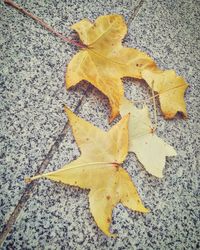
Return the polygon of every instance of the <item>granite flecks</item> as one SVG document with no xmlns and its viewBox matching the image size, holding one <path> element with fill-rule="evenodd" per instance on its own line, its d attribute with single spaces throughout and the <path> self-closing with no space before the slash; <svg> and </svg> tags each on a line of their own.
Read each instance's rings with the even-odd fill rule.
<svg viewBox="0 0 200 250">
<path fill-rule="evenodd" d="M 131 46 L 138 48 L 146 52 L 155 59 L 156 63 L 163 69 L 175 69 L 179 75 L 183 75 L 190 84 L 189 77 L 194 79 L 193 83 L 197 82 L 198 76 L 197 68 L 199 69 L 198 59 L 199 57 L 199 48 L 200 44 L 199 37 L 200 28 L 197 24 L 199 19 L 200 5 L 195 1 L 186 1 L 182 0 L 177 2 L 171 1 L 165 1 L 161 0 L 154 4 L 153 3 L 155 2 L 150 0 L 145 3 L 140 10 L 139 14 L 129 28 L 129 34 L 132 41 Z"/>
<path fill-rule="evenodd" d="M 198 185 L 197 168 L 194 159 L 191 155 L 193 151 L 193 140 L 188 140 L 191 136 L 185 128 L 184 120 L 171 121 L 171 122 L 160 119 L 159 124 L 163 121 L 162 137 L 166 139 L 176 147 L 179 155 L 175 157 L 168 158 L 165 169 L 165 175 L 164 179 L 160 180 L 148 174 L 137 160 L 135 156 L 131 152 L 123 165 L 128 171 L 137 187 L 140 194 L 146 206 L 151 209 L 150 213 L 146 215 L 132 212 L 119 204 L 114 210 L 113 215 L 112 231 L 119 234 L 119 237 L 115 239 L 109 239 L 101 233 L 95 224 L 89 211 L 88 196 L 87 198 L 88 191 L 77 188 L 62 185 L 51 182 L 47 180 L 40 180 L 36 186 L 32 198 L 28 203 L 15 226 L 13 232 L 8 238 L 4 246 L 13 248 L 18 247 L 23 248 L 27 247 L 53 249 L 59 248 L 82 249 L 92 248 L 105 249 L 118 249 L 123 248 L 132 249 L 182 249 L 185 247 L 189 249 L 197 247 L 198 241 L 197 237 L 198 231 L 198 210 L 193 208 L 198 206 L 196 197 L 198 190 Z M 110 129 L 106 119 L 106 115 L 102 112 L 107 105 L 107 100 L 98 91 L 93 90 L 91 95 L 83 101 L 80 116 L 105 129 Z M 79 156 L 79 152 L 72 135 L 69 130 L 66 137 L 47 169 L 48 172 L 57 169 Z M 132 95 L 131 86 L 127 83 L 127 94 L 130 99 Z M 103 114 L 104 119 L 101 119 Z"/>
<path fill-rule="evenodd" d="M 23 192 L 25 186 L 24 177 L 35 173 L 48 152 L 52 144 L 62 130 L 66 121 L 62 106 L 65 102 L 73 111 L 87 89 L 88 84 L 80 84 L 75 88 L 66 93 L 65 88 L 65 77 L 66 65 L 77 50 L 74 46 L 66 44 L 56 38 L 34 21 L 15 10 L 1 3 L 1 22 L 0 26 L 1 32 L 0 42 L 1 46 L 1 71 L 0 75 L 2 99 L 1 104 L 2 119 L 1 140 L 1 190 L 2 194 L 1 199 L 1 209 L 0 224 L 3 225 L 9 217 Z M 103 9 L 101 4 L 97 4 L 86 1 L 85 3 L 77 1 L 72 5 L 63 1 L 55 2 L 19 1 L 17 2 L 46 21 L 56 29 L 66 34 L 70 33 L 69 26 L 85 17 L 87 17 L 93 20 L 98 16 L 104 14 L 109 13 L 111 5 L 105 3 Z M 133 4 L 127 2 L 127 7 L 123 8 L 119 7 L 115 8 L 115 12 L 123 14 L 128 21 L 130 11 L 138 1 Z"/>
<path fill-rule="evenodd" d="M 199 93 L 198 80 L 198 35 L 199 31 L 197 12 L 199 8 L 195 1 L 160 1 L 156 4 L 152 1 L 145 1 L 131 25 L 124 44 L 130 47 L 136 47 L 149 53 L 163 69 L 173 68 L 191 84 L 186 94 L 186 99 L 189 116 L 189 120 L 176 119 L 169 121 L 164 120 L 158 108 L 158 135 L 176 148 L 178 156 L 167 158 L 163 179 L 158 179 L 148 174 L 137 160 L 134 154 L 130 153 L 123 165 L 130 174 L 146 206 L 152 211 L 146 215 L 133 212 L 125 208 L 120 204 L 114 209 L 111 230 L 120 236 L 115 239 L 107 238 L 97 227 L 89 211 L 87 190 L 57 184 L 48 180 L 39 180 L 34 187 L 33 194 L 21 212 L 13 228 L 3 245 L 3 249 L 198 249 L 198 230 L 199 226 L 197 197 L 198 193 L 198 146 L 199 141 L 198 130 L 198 97 Z M 7 115 L 3 117 L 8 139 L 3 138 L 4 155 L 8 157 L 2 171 L 7 171 L 6 178 L 3 188 L 4 192 L 3 202 L 8 195 L 14 206 L 24 187 L 21 178 L 17 188 L 15 179 L 34 174 L 40 162 L 44 157 L 53 140 L 60 132 L 66 121 L 61 104 L 65 102 L 73 110 L 87 88 L 87 84 L 81 89 L 81 85 L 73 92 L 74 97 L 64 94 L 64 73 L 65 65 L 76 51 L 75 47 L 60 43 L 59 39 L 52 36 L 29 19 L 19 14 L 14 10 L 3 9 L 3 17 L 6 21 L 0 23 L 1 27 L 8 27 L 9 32 L 4 32 L 0 39 L 5 56 L 1 80 L 10 84 L 5 96 L 3 110 Z M 76 2 L 66 4 L 62 1 L 56 2 L 19 1 L 27 8 L 46 20 L 60 31 L 68 33 L 71 24 L 85 17 L 94 20 L 98 15 L 114 12 L 123 13 L 128 21 L 134 6 L 128 5 L 124 6 L 113 2 L 102 3 Z M 108 130 L 111 126 L 107 119 L 110 111 L 107 98 L 91 87 L 90 92 L 83 100 L 78 113 L 82 117 L 99 127 Z M 80 153 L 69 128 L 64 139 L 46 170 L 51 171 L 59 168 L 78 157 Z M 130 100 L 139 100 L 152 94 L 143 82 L 124 78 L 124 84 L 126 95 Z M 8 200 L 5 211 L 12 211 L 11 204 Z M 15 183 L 8 189 L 5 183 L 11 183 Z M 152 105 L 148 103 L 151 111 Z M 18 43 L 13 41 L 13 36 Z"/>
<path fill-rule="evenodd" d="M 73 111 L 87 89 L 88 84 L 80 84 L 66 93 L 65 84 L 65 79 L 66 65 L 77 51 L 75 47 L 65 43 L 56 38 L 33 20 L 20 13 L 14 9 L 1 3 L 2 12 L 0 17 L 1 21 L 0 25 L 1 33 L 0 41 L 1 47 L 0 63 L 1 67 L 0 79 L 1 83 L 1 110 L 2 114 L 1 121 L 2 126 L 1 131 L 1 190 L 2 194 L 1 199 L 1 214 L 0 219 L 1 229 L 6 221 L 9 217 L 22 194 L 25 186 L 24 177 L 35 173 L 57 137 L 61 132 L 66 122 L 66 118 L 63 112 L 63 104 L 67 104 Z M 43 19 L 48 23 L 60 31 L 69 34 L 71 25 L 85 17 L 91 18 L 93 21 L 95 17 L 110 11 L 110 5 L 105 4 L 105 8 L 95 8 L 95 3 L 86 2 L 85 4 L 76 1 L 73 6 L 63 1 L 56 2 L 18 1 L 18 3 Z M 115 8 L 115 11 L 121 13 L 127 18 L 129 13 L 133 6 L 128 3 L 126 8 Z M 79 5 L 84 7 L 84 11 L 79 11 Z"/>
<path fill-rule="evenodd" d="M 98 229 L 90 213 L 88 199 L 87 195 L 88 191 L 55 183 L 48 180 L 39 180 L 34 190 L 32 198 L 28 203 L 14 227 L 13 231 L 7 239 L 5 243 L 4 247 L 17 248 L 38 248 L 55 249 L 59 248 L 82 249 L 118 249 L 122 248 L 133 249 L 181 249 L 186 248 L 191 249 L 196 247 L 198 243 L 197 235 L 198 231 L 198 217 L 197 202 L 197 185 L 196 166 L 193 158 L 190 156 L 193 151 L 193 140 L 183 144 L 184 138 L 189 138 L 188 134 L 180 140 L 174 140 L 173 138 L 177 133 L 182 138 L 183 128 L 177 131 L 176 127 L 171 125 L 171 129 L 168 133 L 164 133 L 169 142 L 179 145 L 178 156 L 174 157 L 168 158 L 165 169 L 165 177 L 161 180 L 150 175 L 146 172 L 133 154 L 129 154 L 123 166 L 130 174 L 145 204 L 152 211 L 146 215 L 133 212 L 125 208 L 120 204 L 114 209 L 111 230 L 119 235 L 117 239 L 109 239 Z M 58 169 L 67 163 L 79 156 L 79 152 L 70 130 L 69 130 L 65 139 L 49 165 L 47 171 Z M 90 119 L 92 123 L 97 123 L 107 100 L 102 100 L 102 96 L 97 93 L 99 91 L 93 91 L 89 97 L 84 100 L 80 115 L 85 119 Z M 107 129 L 110 127 L 104 118 L 98 126 Z M 167 125 L 169 121 L 162 121 Z M 93 113 L 91 107 L 94 107 Z"/>
<path fill-rule="evenodd" d="M 30 39 L 30 30 L 26 28 L 22 35 L 21 25 L 25 24 L 17 19 L 11 22 L 9 15 L 2 18 L 1 23 L 2 35 L 0 39 L 3 53 L 1 53 L 1 71 L 0 75 L 1 87 L 1 125 L 2 146 L 1 185 L 2 196 L 1 203 L 1 227 L 9 215 L 10 211 L 12 211 L 23 191 L 25 185 L 23 180 L 25 175 L 34 173 L 47 153 L 55 139 L 62 130 L 66 121 L 63 111 L 62 103 L 70 103 L 71 107 L 75 108 L 87 87 L 78 88 L 66 94 L 64 83 L 64 74 L 67 61 L 70 58 L 64 45 L 54 42 L 47 47 L 40 39 Z M 10 25 L 12 29 L 5 30 L 4 24 Z M 34 29 L 32 29 L 32 35 L 34 38 Z M 53 61 L 55 64 L 50 65 Z"/>
</svg>

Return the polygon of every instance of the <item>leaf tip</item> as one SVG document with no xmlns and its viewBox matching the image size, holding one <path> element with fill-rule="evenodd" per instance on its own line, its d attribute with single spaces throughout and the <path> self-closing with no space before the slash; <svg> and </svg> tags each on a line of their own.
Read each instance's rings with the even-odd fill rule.
<svg viewBox="0 0 200 250">
<path fill-rule="evenodd" d="M 32 182 L 32 179 L 29 177 L 25 177 L 24 180 L 26 184 L 28 184 Z"/>
<path fill-rule="evenodd" d="M 162 179 L 164 176 L 162 172 L 161 173 L 157 173 L 154 175 L 158 178 Z"/>
<path fill-rule="evenodd" d="M 113 238 L 114 238 L 118 237 L 118 234 L 110 234 L 110 237 Z"/>
<path fill-rule="evenodd" d="M 118 237 L 118 234 L 109 233 L 111 232 L 109 230 L 108 232 L 104 232 L 107 237 L 114 238 Z"/>
<path fill-rule="evenodd" d="M 69 115 L 72 111 L 64 104 L 64 111 L 69 117 Z"/>
<path fill-rule="evenodd" d="M 145 213 L 149 213 L 150 211 L 151 210 L 145 207 L 144 206 L 141 210 L 141 212 Z"/>
</svg>

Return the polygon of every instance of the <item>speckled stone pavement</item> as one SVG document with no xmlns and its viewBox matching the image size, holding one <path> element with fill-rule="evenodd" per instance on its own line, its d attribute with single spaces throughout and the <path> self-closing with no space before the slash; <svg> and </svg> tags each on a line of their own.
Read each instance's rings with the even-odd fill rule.
<svg viewBox="0 0 200 250">
<path fill-rule="evenodd" d="M 199 61 L 200 55 L 200 2 L 196 0 L 162 0 L 156 1 L 150 0 L 88 1 L 75 1 L 53 0 L 45 1 L 19 0 L 18 3 L 46 21 L 57 30 L 69 37 L 72 33 L 69 28 L 72 24 L 84 18 L 94 19 L 100 15 L 112 13 L 122 14 L 128 24 L 128 33 L 124 40 L 124 45 L 140 49 L 151 55 L 162 69 L 175 69 L 177 73 L 185 78 L 190 85 L 185 97 L 189 118 L 185 120 L 177 118 L 171 121 L 164 120 L 159 111 L 158 118 L 158 135 L 176 148 L 178 156 L 168 158 L 164 173 L 165 177 L 160 180 L 148 174 L 136 159 L 135 155 L 130 152 L 123 166 L 128 171 L 137 187 L 142 199 L 151 212 L 145 215 L 129 211 L 120 204 L 114 210 L 111 230 L 118 233 L 118 237 L 114 239 L 106 237 L 97 227 L 88 209 L 88 191 L 55 183 L 48 180 L 40 180 L 28 185 L 24 183 L 24 177 L 56 169 L 73 160 L 80 154 L 63 110 L 63 104 L 67 104 L 75 113 L 99 127 L 106 130 L 110 127 L 107 120 L 109 112 L 108 100 L 88 83 L 82 83 L 72 90 L 66 91 L 64 79 L 66 67 L 73 55 L 77 52 L 77 48 L 61 41 L 31 19 L 0 1 L 0 77 L 1 99 L 0 106 L 1 114 L 0 155 L 1 159 L 0 172 L 0 213 L 1 249 L 131 249 L 195 249 L 199 248 L 199 184 L 199 115 L 200 87 L 199 83 L 200 73 Z M 125 94 L 131 100 L 149 96 L 150 92 L 143 81 L 124 79 Z"/>
</svg>

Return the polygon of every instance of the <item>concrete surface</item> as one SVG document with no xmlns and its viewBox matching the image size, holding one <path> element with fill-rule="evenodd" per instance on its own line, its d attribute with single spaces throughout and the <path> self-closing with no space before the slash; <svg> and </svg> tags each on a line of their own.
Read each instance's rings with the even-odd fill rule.
<svg viewBox="0 0 200 250">
<path fill-rule="evenodd" d="M 69 28 L 72 24 L 86 17 L 93 20 L 100 15 L 112 13 L 122 14 L 129 25 L 129 31 L 123 43 L 127 46 L 138 48 L 150 54 L 162 69 L 174 69 L 187 80 L 190 85 L 185 97 L 189 116 L 188 120 L 176 119 L 166 122 L 159 112 L 158 119 L 159 123 L 158 134 L 177 149 L 178 157 L 168 158 L 165 169 L 165 177 L 161 180 L 149 175 L 137 161 L 134 154 L 129 154 L 124 166 L 130 174 L 146 206 L 152 210 L 148 215 L 133 213 L 119 204 L 114 210 L 111 230 L 119 234 L 118 238 L 110 239 L 103 235 L 94 222 L 88 208 L 87 191 L 57 184 L 47 180 L 40 180 L 28 185 L 24 184 L 24 177 L 47 171 L 58 169 L 78 156 L 79 152 L 68 124 L 62 105 L 66 104 L 79 115 L 102 129 L 109 129 L 107 118 L 109 113 L 108 100 L 97 90 L 87 83 L 79 84 L 74 90 L 66 91 L 64 81 L 66 65 L 77 51 L 75 47 L 61 41 L 32 20 L 0 2 L 0 42 L 1 120 L 0 217 L 2 249 L 194 249 L 198 248 L 199 231 L 199 208 L 198 204 L 199 188 L 198 158 L 199 154 L 199 96 L 200 92 L 199 81 L 199 62 L 200 54 L 199 27 L 200 5 L 199 1 L 163 1 L 98 1 L 52 1 L 16 1 L 45 20 L 51 25 L 68 36 L 72 34 Z M 143 81 L 124 79 L 125 92 L 128 98 L 134 100 L 151 94 Z"/>
</svg>

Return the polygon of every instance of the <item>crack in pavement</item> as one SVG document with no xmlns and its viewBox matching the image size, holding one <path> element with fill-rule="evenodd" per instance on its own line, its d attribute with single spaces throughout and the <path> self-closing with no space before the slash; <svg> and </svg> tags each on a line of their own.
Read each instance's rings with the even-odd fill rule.
<svg viewBox="0 0 200 250">
<path fill-rule="evenodd" d="M 137 6 L 132 9 L 131 12 L 133 11 L 133 15 L 132 13 L 131 15 L 128 19 L 128 22 L 127 24 L 128 28 L 133 21 L 139 12 L 139 11 L 143 5 L 145 1 L 144 0 L 140 0 L 140 1 Z"/>
</svg>

